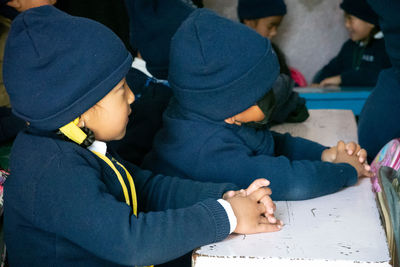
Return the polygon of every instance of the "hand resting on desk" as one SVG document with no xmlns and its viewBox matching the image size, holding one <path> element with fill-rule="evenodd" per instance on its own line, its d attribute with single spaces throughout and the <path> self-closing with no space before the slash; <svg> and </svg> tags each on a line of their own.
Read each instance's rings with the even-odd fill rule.
<svg viewBox="0 0 400 267">
<path fill-rule="evenodd" d="M 269 185 L 269 181 L 265 179 L 256 179 L 247 189 L 243 189 L 238 191 L 229 191 L 224 194 L 223 198 L 230 203 L 237 219 L 237 226 L 234 232 L 240 234 L 248 234 L 266 232 L 273 232 L 278 231 L 282 228 L 283 223 L 275 218 L 274 213 L 276 207 L 275 205 L 270 197 L 271 193 L 271 189 L 267 187 Z"/>
<path fill-rule="evenodd" d="M 324 150 L 321 156 L 321 160 L 323 161 L 335 163 L 347 163 L 353 166 L 356 170 L 359 178 L 364 177 L 371 177 L 372 175 L 371 169 L 366 160 L 367 156 L 366 150 L 361 148 L 359 145 L 354 142 L 350 142 L 346 144 L 342 141 L 339 141 L 336 146 L 332 147 L 328 149 Z"/>
</svg>

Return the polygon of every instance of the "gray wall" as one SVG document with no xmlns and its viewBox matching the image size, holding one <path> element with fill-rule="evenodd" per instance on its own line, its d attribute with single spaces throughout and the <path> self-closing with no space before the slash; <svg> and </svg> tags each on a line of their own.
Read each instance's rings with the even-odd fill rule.
<svg viewBox="0 0 400 267">
<path fill-rule="evenodd" d="M 315 73 L 333 57 L 337 54 L 344 41 L 348 39 L 348 35 L 344 25 L 343 13 L 339 6 L 341 0 L 284 0 L 288 8 L 288 12 L 280 26 L 278 34 L 273 41 L 277 43 L 286 56 L 289 65 L 300 70 L 304 75 L 309 83 Z M 204 0 L 204 5 L 209 8 L 230 19 L 237 20 L 236 7 L 237 9 L 237 0 Z"/>
</svg>

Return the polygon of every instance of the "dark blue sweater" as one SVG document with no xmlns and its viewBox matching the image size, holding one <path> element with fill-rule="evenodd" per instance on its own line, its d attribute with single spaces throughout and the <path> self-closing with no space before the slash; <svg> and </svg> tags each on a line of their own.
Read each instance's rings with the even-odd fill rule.
<svg viewBox="0 0 400 267">
<path fill-rule="evenodd" d="M 287 134 L 280 134 L 266 130 L 257 130 L 244 126 L 229 125 L 224 122 L 213 122 L 192 113 L 182 111 L 174 99 L 164 114 L 164 120 L 163 127 L 156 136 L 152 151 L 145 158 L 143 167 L 150 169 L 157 173 L 165 173 L 169 175 L 176 175 L 201 181 L 232 182 L 243 188 L 256 178 L 268 178 L 271 182 L 272 196 L 273 200 L 294 200 L 307 199 L 335 192 L 344 187 L 352 185 L 357 181 L 357 174 L 355 169 L 347 164 L 334 164 L 321 161 L 321 154 L 325 147 L 314 142 L 299 138 L 295 138 Z"/>
<path fill-rule="evenodd" d="M 379 72 L 383 69 L 391 67 L 390 61 L 385 50 L 385 43 L 383 38 L 381 39 L 373 39 L 365 48 L 361 48 L 359 44 L 351 40 L 351 39 L 344 43 L 338 55 L 334 58 L 324 67 L 317 73 L 313 81 L 315 83 L 319 83 L 326 78 L 338 75 L 341 75 L 342 82 L 341 86 L 375 86 Z"/>
<path fill-rule="evenodd" d="M 369 163 L 370 163 L 383 146 L 392 139 L 400 137 L 400 80 L 396 78 L 396 74 L 393 68 L 382 71 L 379 76 L 378 83 L 368 98 L 364 106 L 359 118 L 358 132 L 360 145 L 367 150 Z"/>
<path fill-rule="evenodd" d="M 133 176 L 137 193 L 139 213 L 137 218 L 132 213 L 132 209 L 124 203 L 122 190 L 115 174 L 110 167 L 90 151 L 70 142 L 23 132 L 16 138 L 11 157 L 11 175 L 5 184 L 4 228 L 10 266 L 128 266 L 158 264 L 179 257 L 197 247 L 224 239 L 229 233 L 229 222 L 225 210 L 215 199 L 221 197 L 224 192 L 235 187 L 228 184 L 206 184 L 159 175 L 153 175 L 147 171 L 143 171 L 128 163 L 123 163 Z"/>
</svg>

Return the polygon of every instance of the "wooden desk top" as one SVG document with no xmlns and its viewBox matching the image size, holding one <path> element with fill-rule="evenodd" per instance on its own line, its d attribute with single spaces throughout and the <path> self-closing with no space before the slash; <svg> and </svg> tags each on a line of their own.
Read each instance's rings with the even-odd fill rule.
<svg viewBox="0 0 400 267">
<path fill-rule="evenodd" d="M 231 266 L 251 267 L 266 266 L 270 267 L 303 266 L 316 266 L 320 267 L 329 266 L 389 266 L 389 254 L 384 230 L 381 223 L 375 200 L 375 196 L 372 192 L 369 179 L 362 179 L 359 185 L 347 188 L 337 193 L 305 201 L 284 201 L 276 202 L 277 206 L 276 216 L 286 224 L 280 232 L 249 235 L 230 235 L 225 241 L 201 247 L 193 252 L 193 266 L 198 267 Z M 357 130 L 353 112 L 346 110 L 311 110 L 309 119 L 305 123 L 280 125 L 273 129 L 281 132 L 288 131 L 295 135 L 307 137 L 328 146 L 336 144 L 337 138 L 346 141 L 357 141 Z"/>
</svg>

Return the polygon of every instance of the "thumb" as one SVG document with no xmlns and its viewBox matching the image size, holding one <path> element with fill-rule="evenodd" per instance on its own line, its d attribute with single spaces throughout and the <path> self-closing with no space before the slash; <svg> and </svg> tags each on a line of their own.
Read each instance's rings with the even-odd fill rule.
<svg viewBox="0 0 400 267">
<path fill-rule="evenodd" d="M 249 195 L 256 191 L 257 190 L 262 187 L 265 187 L 270 185 L 270 183 L 267 179 L 263 178 L 259 178 L 259 179 L 254 180 L 249 186 L 246 190 L 247 195 Z"/>
</svg>

